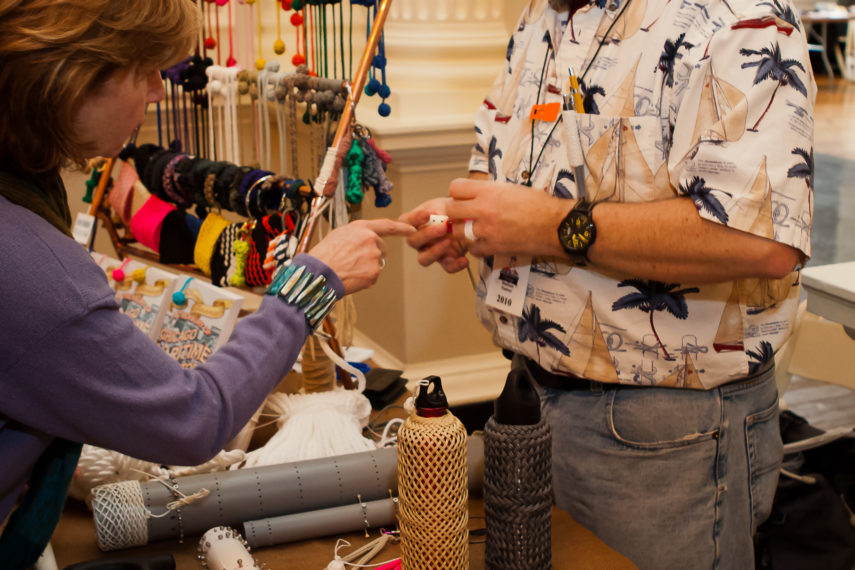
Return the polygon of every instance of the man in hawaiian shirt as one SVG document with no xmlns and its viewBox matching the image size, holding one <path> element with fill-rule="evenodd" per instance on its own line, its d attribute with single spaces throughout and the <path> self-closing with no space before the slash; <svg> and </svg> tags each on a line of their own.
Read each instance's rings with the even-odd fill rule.
<svg viewBox="0 0 855 570">
<path fill-rule="evenodd" d="M 469 179 L 453 180 L 448 197 L 431 200 L 400 218 L 422 228 L 408 239 L 424 266 L 436 262 L 451 273 L 467 267 L 466 250 L 481 259 L 477 312 L 497 343 L 540 384 L 544 415 L 552 426 L 555 503 L 642 568 L 753 568 L 752 533 L 770 512 L 781 460 L 773 355 L 790 337 L 799 301 L 799 269 L 810 254 L 813 166 L 813 106 L 816 92 L 803 30 L 790 0 L 599 0 L 575 5 L 573 0 L 530 0 L 510 40 L 505 65 L 478 112 Z M 427 224 L 430 214 L 447 215 L 453 222 L 451 235 L 440 225 Z M 516 284 L 499 278 L 515 255 Z M 574 106 L 573 88 L 578 82 L 581 95 Z"/>
</svg>

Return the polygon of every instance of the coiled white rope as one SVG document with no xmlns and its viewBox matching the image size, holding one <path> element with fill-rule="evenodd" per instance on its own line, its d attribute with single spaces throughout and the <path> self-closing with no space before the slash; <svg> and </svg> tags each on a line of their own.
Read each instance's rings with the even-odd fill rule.
<svg viewBox="0 0 855 570">
<path fill-rule="evenodd" d="M 278 430 L 265 445 L 246 454 L 246 461 L 239 467 L 255 467 L 372 450 L 378 448 L 374 441 L 362 436 L 362 430 L 368 423 L 371 407 L 367 398 L 357 390 L 338 389 L 307 394 L 288 394 L 276 392 L 267 397 L 267 407 L 276 417 Z"/>
</svg>

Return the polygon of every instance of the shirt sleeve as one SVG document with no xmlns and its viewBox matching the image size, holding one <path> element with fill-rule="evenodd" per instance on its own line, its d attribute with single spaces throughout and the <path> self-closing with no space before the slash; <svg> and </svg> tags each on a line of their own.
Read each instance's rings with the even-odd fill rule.
<svg viewBox="0 0 855 570">
<path fill-rule="evenodd" d="M 70 307 L 53 326 L 43 326 L 17 354 L 16 362 L 4 370 L 4 392 L 0 414 L 45 433 L 112 449 L 137 458 L 166 464 L 195 465 L 212 458 L 246 423 L 252 414 L 292 367 L 309 331 L 303 312 L 274 296 L 265 296 L 257 311 L 239 320 L 228 341 L 204 363 L 193 369 L 184 369 L 132 323 L 131 319 L 119 312 L 107 282 L 79 276 L 54 279 L 57 287 L 89 289 L 84 295 L 93 300 L 81 310 L 78 303 L 66 303 Z M 340 282 L 331 270 L 311 256 L 298 256 L 294 261 L 326 275 L 340 295 Z"/>
<path fill-rule="evenodd" d="M 491 169 L 491 155 L 495 149 L 495 140 L 494 127 L 497 121 L 497 117 L 508 117 L 513 110 L 513 106 L 515 86 L 515 70 L 521 70 L 523 66 L 524 50 L 527 41 L 525 37 L 531 33 L 526 29 L 526 14 L 530 8 L 526 8 L 521 14 L 514 32 L 509 39 L 503 65 L 487 94 L 478 109 L 475 116 L 475 130 L 476 142 L 472 148 L 469 165 L 469 171 L 474 171 L 495 174 Z"/>
<path fill-rule="evenodd" d="M 758 13 L 721 28 L 710 39 L 706 55 L 693 70 L 676 116 L 669 161 L 670 178 L 679 195 L 691 197 L 702 218 L 792 246 L 809 255 L 813 172 L 813 113 L 816 89 L 804 36 L 798 25 L 788 23 L 767 13 Z"/>
</svg>

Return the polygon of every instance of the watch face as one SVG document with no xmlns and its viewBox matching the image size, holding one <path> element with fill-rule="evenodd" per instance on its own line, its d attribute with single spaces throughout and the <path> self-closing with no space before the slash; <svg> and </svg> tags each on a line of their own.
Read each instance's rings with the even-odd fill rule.
<svg viewBox="0 0 855 570">
<path fill-rule="evenodd" d="M 586 215 L 577 212 L 573 212 L 562 222 L 561 231 L 562 244 L 566 250 L 580 252 L 585 251 L 593 241 L 595 236 L 595 228 L 593 223 Z"/>
</svg>

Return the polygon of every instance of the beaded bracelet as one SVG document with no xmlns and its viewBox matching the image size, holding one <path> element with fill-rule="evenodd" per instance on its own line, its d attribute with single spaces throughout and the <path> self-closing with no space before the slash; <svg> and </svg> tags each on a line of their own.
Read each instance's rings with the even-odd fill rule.
<svg viewBox="0 0 855 570">
<path fill-rule="evenodd" d="M 304 313 L 309 329 L 314 330 L 320 324 L 333 308 L 337 299 L 335 291 L 327 286 L 326 279 L 323 275 L 316 276 L 304 266 L 298 266 L 291 264 L 280 266 L 275 273 L 266 294 L 278 296 L 287 303 L 297 306 Z"/>
</svg>

